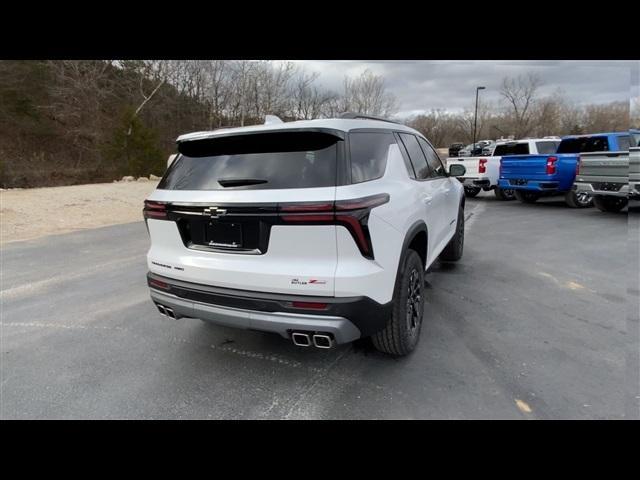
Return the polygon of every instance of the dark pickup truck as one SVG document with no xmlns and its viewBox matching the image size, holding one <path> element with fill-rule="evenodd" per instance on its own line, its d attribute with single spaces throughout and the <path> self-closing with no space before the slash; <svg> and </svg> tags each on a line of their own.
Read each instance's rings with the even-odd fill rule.
<svg viewBox="0 0 640 480">
<path fill-rule="evenodd" d="M 549 155 L 517 155 L 503 156 L 501 160 L 499 186 L 503 189 L 513 189 L 517 199 L 524 203 L 532 203 L 544 196 L 563 195 L 567 204 L 575 209 L 593 205 L 593 197 L 589 192 L 573 189 L 580 154 L 590 152 L 611 152 L 628 151 L 630 144 L 630 132 L 601 133 L 585 135 L 576 135 L 563 137 L 555 154 Z"/>
</svg>

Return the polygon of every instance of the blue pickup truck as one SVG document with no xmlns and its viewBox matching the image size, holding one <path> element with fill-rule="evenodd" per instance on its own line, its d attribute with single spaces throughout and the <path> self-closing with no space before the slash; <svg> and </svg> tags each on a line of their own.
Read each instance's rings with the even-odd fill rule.
<svg viewBox="0 0 640 480">
<path fill-rule="evenodd" d="M 517 199 L 524 203 L 533 203 L 543 196 L 564 195 L 565 201 L 570 207 L 577 208 L 587 207 L 593 205 L 593 199 L 587 192 L 575 192 L 572 188 L 575 178 L 579 160 L 579 154 L 587 152 L 617 151 L 628 150 L 630 142 L 629 131 L 624 132 L 602 133 L 583 135 L 573 135 L 563 137 L 555 154 L 535 155 L 511 155 L 502 157 L 500 166 L 499 185 L 500 189 L 512 189 Z"/>
</svg>

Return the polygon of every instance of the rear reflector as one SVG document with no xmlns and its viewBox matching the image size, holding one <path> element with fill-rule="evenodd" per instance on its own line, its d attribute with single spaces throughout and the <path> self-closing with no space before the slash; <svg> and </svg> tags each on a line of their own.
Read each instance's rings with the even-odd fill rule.
<svg viewBox="0 0 640 480">
<path fill-rule="evenodd" d="M 478 172 L 481 173 L 486 173 L 486 167 L 487 159 L 483 158 L 482 158 L 480 159 L 479 160 L 479 165 Z"/>
<path fill-rule="evenodd" d="M 295 308 L 315 310 L 323 310 L 327 308 L 327 304 L 326 303 L 314 302 L 294 301 L 290 303 L 293 308 Z"/>
<path fill-rule="evenodd" d="M 154 279 L 149 278 L 149 285 L 153 287 L 158 288 L 165 290 L 169 290 L 169 286 L 167 283 Z"/>
</svg>

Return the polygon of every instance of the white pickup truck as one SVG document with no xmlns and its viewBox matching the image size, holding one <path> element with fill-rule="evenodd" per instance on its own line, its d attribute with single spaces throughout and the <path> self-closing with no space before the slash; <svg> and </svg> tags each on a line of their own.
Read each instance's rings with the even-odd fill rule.
<svg viewBox="0 0 640 480">
<path fill-rule="evenodd" d="M 555 153 L 561 139 L 557 137 L 546 137 L 502 142 L 497 142 L 492 156 L 464 157 L 453 157 L 447 158 L 447 165 L 449 169 L 453 165 L 464 165 L 466 172 L 464 177 L 458 177 L 464 187 L 466 197 L 474 197 L 482 190 L 486 191 L 494 190 L 496 197 L 501 200 L 511 200 L 515 197 L 513 190 L 500 189 L 498 185 L 501 156 L 506 155 L 551 154 Z"/>
</svg>

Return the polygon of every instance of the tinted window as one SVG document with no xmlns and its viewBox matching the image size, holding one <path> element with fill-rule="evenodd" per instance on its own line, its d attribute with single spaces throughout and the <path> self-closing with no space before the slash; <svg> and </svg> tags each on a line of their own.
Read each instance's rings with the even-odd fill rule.
<svg viewBox="0 0 640 480">
<path fill-rule="evenodd" d="M 529 155 L 529 143 L 509 143 L 497 145 L 493 153 L 493 156 L 520 155 Z"/>
<path fill-rule="evenodd" d="M 422 138 L 418 137 L 419 143 L 423 150 L 425 154 L 430 171 L 430 177 L 433 178 L 438 177 L 442 177 L 446 176 L 445 169 L 437 154 L 429 144 Z"/>
<path fill-rule="evenodd" d="M 180 190 L 268 189 L 279 189 L 335 186 L 339 138 L 325 133 L 307 132 L 287 132 L 233 136 L 185 142 L 179 144 L 180 157 L 172 164 L 159 184 L 159 189 Z"/>
<path fill-rule="evenodd" d="M 426 158 L 415 136 L 411 134 L 401 133 L 399 134 L 407 150 L 416 175 L 416 179 L 425 179 L 429 177 L 429 171 Z"/>
<path fill-rule="evenodd" d="M 628 136 L 620 136 L 618 137 L 617 138 L 618 146 L 618 150 L 621 151 L 628 151 L 630 147 L 630 137 Z"/>
<path fill-rule="evenodd" d="M 384 173 L 386 166 L 389 146 L 395 142 L 393 134 L 384 132 L 352 132 L 349 137 L 352 183 L 358 183 L 380 178 Z"/>
<path fill-rule="evenodd" d="M 604 136 L 594 136 L 592 137 L 587 137 L 569 138 L 562 140 L 558 148 L 557 153 L 561 154 L 566 153 L 581 153 L 592 152 L 609 151 L 608 137 Z"/>
<path fill-rule="evenodd" d="M 632 133 L 633 141 L 633 146 L 640 147 L 640 133 L 636 134 L 635 132 L 633 135 Z"/>
<path fill-rule="evenodd" d="M 536 142 L 536 147 L 539 154 L 551 154 L 556 153 L 560 141 L 556 141 L 554 142 Z"/>
</svg>

